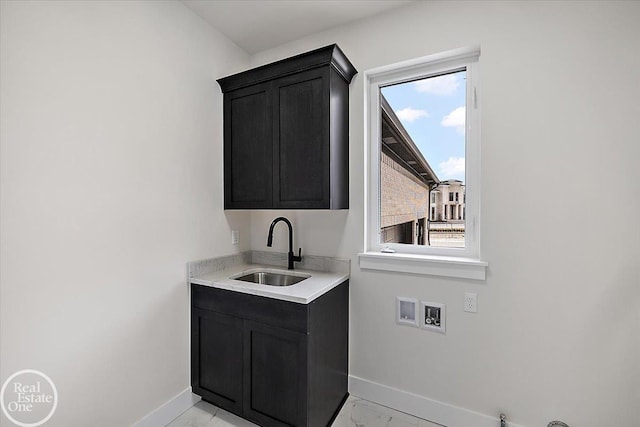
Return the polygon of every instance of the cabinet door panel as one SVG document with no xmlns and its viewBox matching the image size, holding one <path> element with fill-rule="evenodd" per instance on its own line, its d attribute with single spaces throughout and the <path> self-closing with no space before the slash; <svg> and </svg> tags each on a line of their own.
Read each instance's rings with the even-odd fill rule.
<svg viewBox="0 0 640 427">
<path fill-rule="evenodd" d="M 292 77 L 280 79 L 275 82 L 276 104 L 276 137 L 275 142 L 278 146 L 278 164 L 275 187 L 278 193 L 274 195 L 274 203 L 283 208 L 310 207 L 327 207 L 329 184 L 328 163 L 329 159 L 328 130 L 328 95 L 328 80 L 325 70 L 312 70 Z"/>
<path fill-rule="evenodd" d="M 266 83 L 244 90 L 239 90 L 227 95 L 225 99 L 224 123 L 225 129 L 224 145 L 225 159 L 225 208 L 239 208 L 248 207 L 252 208 L 271 207 L 272 201 L 272 177 L 273 173 L 272 150 L 272 115 L 269 100 L 269 87 Z"/>
<path fill-rule="evenodd" d="M 244 403 L 246 416 L 260 425 L 269 427 L 292 426 L 306 426 L 307 402 L 306 392 L 307 388 L 307 338 L 306 334 L 297 333 L 252 322 L 245 321 L 245 371 Z"/>
<path fill-rule="evenodd" d="M 243 371 L 242 359 L 243 349 L 243 323 L 242 319 L 192 307 L 192 386 L 195 392 L 211 403 L 241 415 L 242 409 L 242 384 L 241 380 Z"/>
</svg>

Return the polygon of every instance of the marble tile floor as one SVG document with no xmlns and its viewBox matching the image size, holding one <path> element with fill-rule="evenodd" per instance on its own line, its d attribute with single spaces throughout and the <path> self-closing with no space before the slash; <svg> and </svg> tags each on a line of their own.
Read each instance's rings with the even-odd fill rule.
<svg viewBox="0 0 640 427">
<path fill-rule="evenodd" d="M 439 425 L 350 395 L 331 427 L 441 427 Z M 256 427 L 256 425 L 239 417 L 204 401 L 200 401 L 170 423 L 165 427 Z"/>
</svg>

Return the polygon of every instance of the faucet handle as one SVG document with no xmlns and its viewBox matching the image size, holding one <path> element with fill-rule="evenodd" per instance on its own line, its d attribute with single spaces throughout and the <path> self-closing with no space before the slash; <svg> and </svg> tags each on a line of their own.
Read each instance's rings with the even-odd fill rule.
<svg viewBox="0 0 640 427">
<path fill-rule="evenodd" d="M 300 262 L 301 260 L 301 248 L 299 248 L 299 250 L 298 255 L 294 258 L 296 258 L 296 261 Z"/>
</svg>

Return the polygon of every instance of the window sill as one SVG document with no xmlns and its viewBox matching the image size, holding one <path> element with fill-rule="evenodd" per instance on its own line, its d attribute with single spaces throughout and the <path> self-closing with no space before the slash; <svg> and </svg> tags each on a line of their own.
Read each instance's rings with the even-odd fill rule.
<svg viewBox="0 0 640 427">
<path fill-rule="evenodd" d="M 486 280 L 486 270 L 489 263 L 475 259 L 440 256 L 394 253 L 366 252 L 358 254 L 360 268 L 365 269 L 391 271 L 435 276 L 477 280 L 482 281 Z"/>
</svg>

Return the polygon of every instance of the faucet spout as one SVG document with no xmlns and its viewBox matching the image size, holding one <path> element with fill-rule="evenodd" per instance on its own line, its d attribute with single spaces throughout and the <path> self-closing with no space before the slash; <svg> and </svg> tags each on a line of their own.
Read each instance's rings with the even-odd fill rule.
<svg viewBox="0 0 640 427">
<path fill-rule="evenodd" d="M 289 270 L 293 270 L 294 266 L 294 261 L 299 262 L 302 260 L 301 255 L 301 248 L 299 248 L 299 252 L 297 256 L 294 255 L 293 250 L 293 231 L 291 222 L 287 218 L 283 217 L 278 217 L 273 220 L 270 226 L 268 235 L 267 244 L 268 247 L 271 247 L 273 242 L 273 231 L 276 224 L 281 221 L 284 222 L 288 226 L 289 236 L 288 267 Z"/>
</svg>

